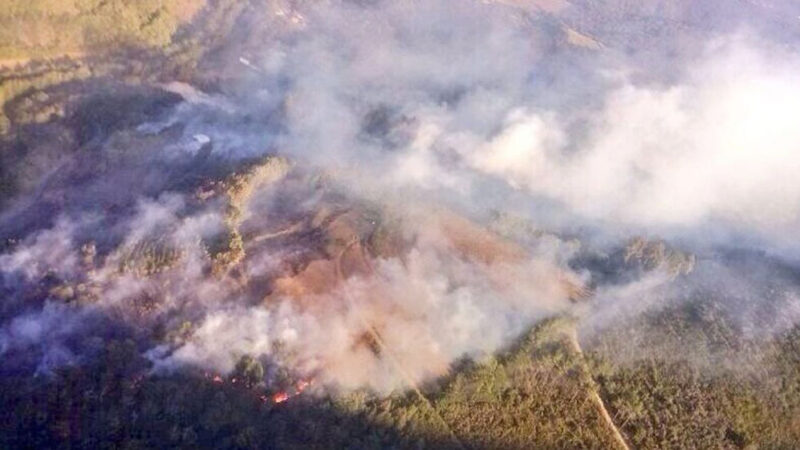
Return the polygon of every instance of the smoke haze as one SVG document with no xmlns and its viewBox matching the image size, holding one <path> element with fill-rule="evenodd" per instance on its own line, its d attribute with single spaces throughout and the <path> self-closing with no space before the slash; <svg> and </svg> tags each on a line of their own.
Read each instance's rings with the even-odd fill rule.
<svg viewBox="0 0 800 450">
<path fill-rule="evenodd" d="M 744 312 L 774 275 L 770 271 L 733 284 L 741 272 L 708 261 L 720 247 L 743 247 L 792 261 L 797 255 L 793 232 L 800 224 L 800 126 L 800 58 L 770 37 L 754 38 L 762 20 L 722 17 L 701 33 L 677 34 L 692 43 L 689 54 L 674 53 L 675 39 L 650 47 L 647 54 L 628 52 L 612 33 L 577 19 L 582 2 L 484 2 L 459 0 L 430 2 L 348 1 L 267 3 L 206 63 L 219 84 L 208 92 L 182 83 L 160 87 L 155 114 L 84 141 L 93 153 L 73 152 L 54 174 L 39 178 L 0 215 L 0 237 L 17 239 L 0 257 L 0 357 L 9 362 L 1 371 L 46 372 L 62 365 L 84 363 L 107 333 L 131 334 L 157 374 L 191 367 L 227 374 L 245 354 L 336 389 L 370 388 L 384 392 L 444 376 L 458 358 L 483 358 L 506 346 L 538 320 L 560 314 L 576 315 L 588 331 L 710 289 Z M 698 252 L 697 270 L 675 287 L 675 274 L 663 267 L 610 282 L 587 261 L 619 250 L 634 235 L 659 236 Z M 773 333 L 797 321 L 796 282 L 788 275 L 772 311 L 793 311 Z M 686 6 L 658 14 L 688 20 L 723 10 L 721 2 L 709 2 L 699 10 Z M 744 325 L 759 322 L 741 312 Z"/>
</svg>

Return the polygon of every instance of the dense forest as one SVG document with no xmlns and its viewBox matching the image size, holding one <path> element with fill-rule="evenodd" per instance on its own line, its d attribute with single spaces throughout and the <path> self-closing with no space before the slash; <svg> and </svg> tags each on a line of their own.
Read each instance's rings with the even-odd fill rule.
<svg viewBox="0 0 800 450">
<path fill-rule="evenodd" d="M 614 448 L 617 444 L 592 394 L 597 392 L 631 448 L 794 448 L 800 434 L 797 418 L 800 411 L 800 335 L 796 330 L 769 344 L 769 360 L 759 369 L 772 372 L 769 383 L 734 372 L 703 370 L 690 361 L 649 358 L 619 363 L 599 349 L 581 355 L 571 344 L 571 320 L 561 319 L 540 324 L 510 349 L 483 363 L 461 361 L 451 376 L 417 392 L 397 393 L 383 398 L 367 391 L 337 395 L 323 394 L 312 390 L 277 404 L 273 399 L 276 390 L 258 384 L 258 370 L 245 364 L 227 377 L 215 379 L 201 372 L 154 377 L 147 376 L 148 367 L 131 340 L 112 340 L 103 344 L 99 361 L 85 367 L 66 368 L 51 376 L 2 378 L 2 447 L 11 448 L 381 448 Z M 663 320 L 707 334 L 696 345 L 719 346 L 733 330 L 723 328 L 721 317 L 701 319 L 702 311 L 675 311 L 647 319 L 653 323 Z"/>
</svg>

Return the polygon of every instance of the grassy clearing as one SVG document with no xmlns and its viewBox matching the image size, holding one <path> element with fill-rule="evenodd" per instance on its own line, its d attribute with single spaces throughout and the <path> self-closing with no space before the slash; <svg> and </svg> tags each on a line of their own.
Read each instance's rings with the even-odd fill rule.
<svg viewBox="0 0 800 450">
<path fill-rule="evenodd" d="M 73 81 L 105 77 L 132 83 L 160 80 L 189 79 L 202 55 L 226 35 L 247 3 L 236 0 L 10 0 L 0 11 L 0 135 L 7 133 L 16 124 L 48 122 L 58 110 L 49 104 L 41 107 L 30 99 L 41 91 Z"/>
<path fill-rule="evenodd" d="M 172 36 L 180 25 L 192 19 L 205 4 L 205 0 L 8 0 L 0 12 L 0 59 L 46 58 L 70 53 L 103 50 L 122 45 L 161 47 L 168 45 Z"/>
</svg>

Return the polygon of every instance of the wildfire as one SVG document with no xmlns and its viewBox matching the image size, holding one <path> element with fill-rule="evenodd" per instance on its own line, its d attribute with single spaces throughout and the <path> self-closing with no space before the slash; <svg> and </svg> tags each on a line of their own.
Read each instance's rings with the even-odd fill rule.
<svg viewBox="0 0 800 450">
<path fill-rule="evenodd" d="M 310 380 L 299 380 L 293 387 L 289 389 L 284 391 L 280 391 L 274 394 L 271 398 L 273 403 L 278 404 L 285 402 L 292 398 L 301 394 L 307 387 L 311 385 L 312 381 Z M 266 399 L 263 395 L 261 400 L 266 402 Z"/>
<path fill-rule="evenodd" d="M 301 379 L 288 389 L 277 392 L 271 395 L 263 394 L 258 397 L 264 404 L 270 402 L 276 404 L 283 403 L 299 395 L 313 384 L 313 380 L 307 380 Z M 240 380 L 235 377 L 233 377 L 227 380 L 220 375 L 208 372 L 204 372 L 204 378 L 211 381 L 212 383 L 222 385 L 228 383 L 232 385 L 239 384 Z"/>
<path fill-rule="evenodd" d="M 225 382 L 221 375 L 217 374 L 213 374 L 208 372 L 204 372 L 204 378 L 211 381 L 212 383 L 217 384 L 224 384 Z"/>
<path fill-rule="evenodd" d="M 282 391 L 273 395 L 272 398 L 273 403 L 282 403 L 286 401 L 290 398 L 288 392 L 284 391 Z"/>
</svg>

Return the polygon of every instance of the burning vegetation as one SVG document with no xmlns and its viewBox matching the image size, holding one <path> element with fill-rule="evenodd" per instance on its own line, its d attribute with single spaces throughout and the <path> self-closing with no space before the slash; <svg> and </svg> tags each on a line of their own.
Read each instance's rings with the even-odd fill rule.
<svg viewBox="0 0 800 450">
<path fill-rule="evenodd" d="M 744 38 L 712 40 L 702 26 L 709 20 L 721 34 L 736 14 L 708 14 L 710 4 L 540 1 L 355 2 L 188 0 L 168 5 L 67 2 L 54 9 L 37 0 L 0 13 L 0 24 L 19 35 L 0 45 L 0 132 L 0 402 L 0 448 L 793 448 L 800 439 L 800 282 L 791 232 L 799 224 L 797 170 L 797 58 L 764 43 L 743 45 Z M 748 18 L 788 29 L 789 7 L 777 1 L 769 8 L 744 5 Z M 67 48 L 49 30 L 60 23 L 81 48 Z M 113 12 L 126 20 L 113 34 L 99 33 Z M 50 59 L 30 62 L 15 51 L 38 52 Z"/>
</svg>

